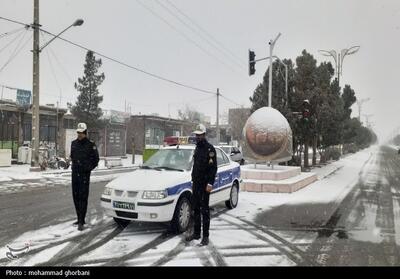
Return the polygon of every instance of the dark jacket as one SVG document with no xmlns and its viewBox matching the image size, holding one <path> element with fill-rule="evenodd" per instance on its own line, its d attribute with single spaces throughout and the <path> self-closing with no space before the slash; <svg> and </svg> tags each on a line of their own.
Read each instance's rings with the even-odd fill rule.
<svg viewBox="0 0 400 279">
<path fill-rule="evenodd" d="M 89 140 L 87 137 L 82 140 L 75 139 L 77 140 L 72 141 L 71 146 L 71 150 L 72 170 L 79 172 L 89 172 L 96 168 L 98 164 L 99 160 L 99 156 L 97 148 L 94 142 Z"/>
<path fill-rule="evenodd" d="M 217 172 L 217 164 L 216 153 L 215 148 L 205 140 L 196 144 L 196 148 L 194 152 L 194 163 L 192 173 L 192 181 L 195 183 L 203 183 L 205 188 L 209 184 L 213 185 L 215 181 L 215 177 Z"/>
</svg>

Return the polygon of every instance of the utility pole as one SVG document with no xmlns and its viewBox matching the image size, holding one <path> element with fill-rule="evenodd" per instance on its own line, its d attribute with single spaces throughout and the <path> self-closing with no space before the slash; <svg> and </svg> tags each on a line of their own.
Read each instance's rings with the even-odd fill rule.
<svg viewBox="0 0 400 279">
<path fill-rule="evenodd" d="M 366 98 L 366 99 L 357 100 L 358 109 L 359 113 L 358 119 L 361 124 L 361 113 L 362 105 L 366 102 L 370 100 L 370 98 Z"/>
<path fill-rule="evenodd" d="M 374 115 L 372 114 L 364 114 L 364 116 L 366 120 L 366 126 L 367 128 L 371 128 L 371 122 L 368 120 Z"/>
<path fill-rule="evenodd" d="M 39 56 L 40 52 L 39 45 L 39 32 L 40 28 L 39 19 L 39 0 L 34 0 L 34 21 L 32 25 L 33 31 L 34 32 L 33 37 L 33 80 L 32 91 L 33 95 L 32 100 L 32 152 L 31 171 L 39 171 L 39 145 L 40 137 L 39 130 L 40 132 L 39 123 L 39 116 L 40 112 L 39 103 L 39 83 L 40 79 L 39 74 Z"/>
<path fill-rule="evenodd" d="M 269 83 L 268 102 L 268 106 L 271 107 L 272 107 L 272 68 L 273 62 L 272 64 L 273 53 L 273 49 L 275 45 L 276 42 L 281 35 L 281 33 L 280 32 L 274 40 L 270 40 L 269 45 L 270 45 L 269 50 L 270 56 L 269 63 L 270 61 L 269 72 Z"/>
<path fill-rule="evenodd" d="M 81 19 L 78 19 L 72 24 L 66 28 L 57 35 L 52 35 L 55 36 L 41 47 L 40 46 L 39 37 L 39 33 L 41 25 L 39 23 L 39 0 L 34 0 L 34 22 L 30 26 L 33 30 L 33 70 L 32 101 L 32 152 L 31 171 L 40 171 L 39 162 L 39 157 L 40 127 L 39 125 L 40 111 L 39 93 L 40 89 L 39 85 L 40 79 L 39 63 L 40 53 L 44 48 L 70 28 L 74 26 L 81 26 L 85 22 Z"/>
<path fill-rule="evenodd" d="M 217 104 L 216 121 L 216 131 L 217 145 L 219 145 L 220 141 L 220 137 L 219 120 L 219 99 L 220 95 L 219 88 L 217 88 Z"/>
</svg>

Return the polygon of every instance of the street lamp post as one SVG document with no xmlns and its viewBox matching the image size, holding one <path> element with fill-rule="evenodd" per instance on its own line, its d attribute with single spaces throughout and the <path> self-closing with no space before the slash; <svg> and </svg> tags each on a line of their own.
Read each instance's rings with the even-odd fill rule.
<svg viewBox="0 0 400 279">
<path fill-rule="evenodd" d="M 274 40 L 270 40 L 269 43 L 270 60 L 269 75 L 268 101 L 268 106 L 271 107 L 272 107 L 272 65 L 273 49 L 275 45 L 276 42 L 281 35 L 281 33 L 280 32 Z"/>
<path fill-rule="evenodd" d="M 362 105 L 366 102 L 370 100 L 370 98 L 366 98 L 366 99 L 357 100 L 358 109 L 359 113 L 358 119 L 361 124 L 361 113 Z"/>
<path fill-rule="evenodd" d="M 40 46 L 39 37 L 39 33 L 41 25 L 39 23 L 39 0 L 34 0 L 34 22 L 31 26 L 33 30 L 34 34 L 33 39 L 33 70 L 32 101 L 32 152 L 31 171 L 40 171 L 39 162 L 39 153 L 40 131 L 40 124 L 39 120 L 40 116 L 39 90 L 40 78 L 39 66 L 40 56 L 40 52 L 55 39 L 58 37 L 70 28 L 74 26 L 78 26 L 82 25 L 84 21 L 81 19 L 76 20 L 76 21 L 51 39 L 51 40 L 41 47 Z"/>
<path fill-rule="evenodd" d="M 350 55 L 356 53 L 360 48 L 360 46 L 353 46 L 353 47 L 346 49 L 342 49 L 340 53 L 338 53 L 334 50 L 326 51 L 328 50 L 319 50 L 320 53 L 325 56 L 332 56 L 335 62 L 335 70 L 337 77 L 339 85 L 340 87 L 340 76 L 342 75 L 343 69 L 343 64 L 344 58 L 348 55 Z"/>
<path fill-rule="evenodd" d="M 366 122 L 366 126 L 367 128 L 371 128 L 372 124 L 372 122 L 370 120 L 371 117 L 373 117 L 373 114 L 363 114 L 364 118 L 365 116 Z"/>
</svg>

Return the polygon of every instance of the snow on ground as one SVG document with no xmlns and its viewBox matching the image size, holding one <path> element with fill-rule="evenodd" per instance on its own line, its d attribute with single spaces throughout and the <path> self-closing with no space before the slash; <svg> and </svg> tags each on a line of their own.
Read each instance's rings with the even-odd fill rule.
<svg viewBox="0 0 400 279">
<path fill-rule="evenodd" d="M 90 230 L 83 231 L 81 232 L 71 225 L 73 221 L 69 221 L 52 226 L 45 227 L 38 230 L 30 231 L 23 234 L 17 237 L 17 238 L 7 245 L 15 249 L 23 248 L 26 243 L 29 243 L 30 250 L 34 250 L 50 244 L 61 242 L 74 237 L 78 235 L 87 233 Z M 10 262 L 9 265 L 30 265 L 27 263 L 37 264 L 35 263 L 44 262 L 48 260 L 56 253 L 63 248 L 58 245 L 52 248 L 55 249 L 47 249 L 35 255 L 27 260 L 27 257 L 23 256 L 19 259 Z M 7 247 L 0 247 L 0 257 L 5 257 L 6 253 L 9 251 Z"/>
<path fill-rule="evenodd" d="M 123 158 L 121 159 L 122 163 L 122 167 L 126 167 L 137 166 L 143 163 L 143 160 L 142 155 L 135 155 L 135 162 L 136 163 L 132 164 L 132 154 L 127 154 L 126 157 L 128 158 Z M 105 165 L 105 161 L 104 158 L 101 158 L 99 162 L 99 164 L 97 168 L 99 170 L 103 169 L 107 169 Z M 121 158 L 119 157 L 109 157 L 112 158 Z"/>
<path fill-rule="evenodd" d="M 37 254 L 33 257 L 26 261 L 24 258 L 23 266 L 33 266 L 38 264 L 43 263 L 47 261 L 57 254 L 60 251 L 66 247 L 69 243 L 70 242 L 65 242 L 61 244 L 42 251 Z"/>
<path fill-rule="evenodd" d="M 10 167 L 0 167 L 0 182 L 9 182 L 15 180 L 39 180 L 39 179 L 55 177 L 60 174 L 65 173 L 70 173 L 71 169 L 65 170 L 55 170 L 49 169 L 44 172 L 30 172 L 30 164 L 25 164 L 23 165 L 13 165 Z M 120 159 L 122 162 L 122 166 L 113 168 L 114 169 L 132 167 L 142 164 L 142 155 L 135 155 L 135 164 L 132 164 L 132 155 L 127 153 L 127 158 Z M 103 157 L 99 162 L 98 167 L 94 170 L 93 175 L 97 171 L 108 170 L 105 166 L 105 161 Z"/>
<path fill-rule="evenodd" d="M 237 216 L 240 216 L 253 218 L 262 211 L 269 210 L 275 207 L 285 204 L 318 203 L 327 203 L 335 201 L 339 201 L 345 197 L 358 181 L 360 172 L 368 159 L 373 156 L 373 151 L 378 147 L 372 147 L 346 157 L 329 165 L 311 171 L 318 173 L 319 180 L 304 188 L 294 193 L 260 193 L 240 191 L 240 201 L 237 208 L 231 212 Z M 374 162 L 373 157 L 371 161 L 368 165 L 367 163 L 364 173 L 368 173 L 368 168 L 369 170 Z M 331 171 L 335 171 L 334 175 Z"/>
<path fill-rule="evenodd" d="M 41 173 L 31 172 L 29 171 L 30 167 L 30 165 L 13 165 L 10 167 L 0 167 L 0 182 L 15 180 L 33 180 L 42 178 L 42 177 Z"/>
<path fill-rule="evenodd" d="M 400 146 L 394 145 L 388 145 L 389 147 L 393 149 L 398 150 L 400 149 Z"/>
<path fill-rule="evenodd" d="M 400 232 L 400 199 L 393 199 L 393 204 L 394 218 L 394 224 L 395 230 L 396 232 Z M 396 243 L 399 247 L 400 245 L 400 233 L 396 233 L 395 238 Z M 400 191 L 396 189 L 392 186 L 392 192 L 394 192 L 398 195 L 400 195 Z"/>
<path fill-rule="evenodd" d="M 100 261 L 104 260 L 106 262 L 114 258 L 121 257 L 130 252 L 136 249 L 153 240 L 161 234 L 160 229 L 156 230 L 151 229 L 147 231 L 143 231 L 140 233 L 135 232 L 137 229 L 136 223 L 132 223 L 119 234 L 103 245 L 87 254 L 81 256 L 75 260 L 75 263 L 88 262 L 95 260 Z M 102 240 L 105 236 L 110 234 L 110 231 L 105 231 L 93 239 L 92 243 Z"/>
</svg>

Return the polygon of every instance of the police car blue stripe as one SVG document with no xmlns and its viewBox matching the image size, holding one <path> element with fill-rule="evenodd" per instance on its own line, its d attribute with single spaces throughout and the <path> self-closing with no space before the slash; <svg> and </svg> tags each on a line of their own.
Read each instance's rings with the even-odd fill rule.
<svg viewBox="0 0 400 279">
<path fill-rule="evenodd" d="M 236 168 L 228 170 L 221 172 L 218 173 L 219 177 L 218 185 L 214 185 L 218 183 L 217 182 L 213 185 L 215 186 L 214 190 L 218 190 L 222 188 L 226 188 L 226 185 L 232 183 L 234 179 L 239 179 L 240 177 L 240 167 L 236 167 Z M 185 183 L 180 184 L 167 188 L 168 195 L 175 195 L 180 193 L 184 190 L 187 189 L 191 189 L 193 183 L 189 182 L 185 182 Z M 224 183 L 222 186 L 221 180 L 222 182 L 222 177 L 229 177 L 228 179 L 224 179 Z"/>
<path fill-rule="evenodd" d="M 185 183 L 180 184 L 170 187 L 171 188 L 167 188 L 168 195 L 174 195 L 178 194 L 184 190 L 186 189 L 190 189 L 192 184 L 191 182 L 187 182 Z"/>
</svg>

